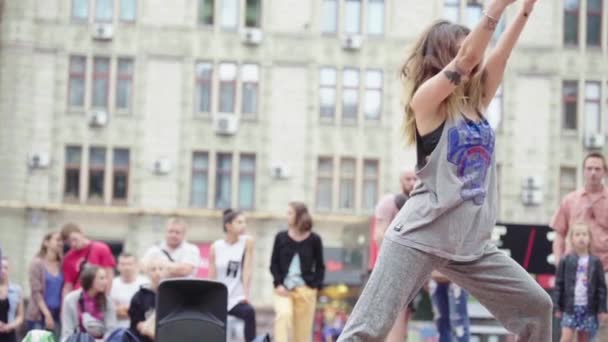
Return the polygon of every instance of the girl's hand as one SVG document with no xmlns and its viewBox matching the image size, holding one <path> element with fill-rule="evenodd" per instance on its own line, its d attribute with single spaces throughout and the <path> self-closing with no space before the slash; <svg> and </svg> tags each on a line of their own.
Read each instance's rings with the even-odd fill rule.
<svg viewBox="0 0 608 342">
<path fill-rule="evenodd" d="M 275 290 L 277 294 L 284 297 L 288 297 L 289 296 L 289 292 L 283 285 L 279 285 Z"/>
<path fill-rule="evenodd" d="M 562 316 L 562 312 L 560 311 L 556 311 L 554 315 L 555 315 L 556 318 L 561 318 Z"/>
<path fill-rule="evenodd" d="M 608 313 L 607 313 L 604 312 L 599 314 L 599 321 L 602 323 L 607 323 L 608 321 Z"/>
<path fill-rule="evenodd" d="M 49 330 L 53 330 L 55 327 L 55 323 L 53 317 L 50 315 L 45 315 L 45 327 Z"/>
</svg>

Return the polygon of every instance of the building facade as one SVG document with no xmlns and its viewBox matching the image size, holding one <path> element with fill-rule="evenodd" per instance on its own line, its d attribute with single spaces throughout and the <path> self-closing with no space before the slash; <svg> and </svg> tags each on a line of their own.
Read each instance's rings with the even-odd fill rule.
<svg viewBox="0 0 608 342">
<path fill-rule="evenodd" d="M 247 211 L 249 232 L 256 237 L 256 269 L 254 273 L 254 296 L 262 306 L 271 303 L 272 285 L 268 268 L 273 237 L 282 226 L 288 201 L 303 200 L 312 209 L 316 228 L 327 246 L 364 250 L 368 242 L 369 216 L 382 193 L 398 190 L 398 171 L 414 167 L 415 153 L 400 141 L 402 104 L 399 72 L 409 47 L 429 22 L 444 17 L 470 26 L 482 16 L 482 2 L 465 0 L 425 1 L 403 0 L 177 0 L 169 2 L 158 0 L 24 0 L 4 2 L 0 35 L 0 160 L 3 166 L 0 188 L 0 244 L 14 262 L 15 278 L 25 281 L 25 270 L 44 233 L 70 221 L 81 224 L 90 237 L 113 242 L 136 254 L 162 239 L 166 217 L 181 215 L 190 222 L 189 239 L 202 244 L 221 237 L 220 212 L 229 206 Z M 608 89 L 608 6 L 602 0 L 540 1 L 512 59 L 500 91 L 487 113 L 497 128 L 497 160 L 499 164 L 500 221 L 520 223 L 547 223 L 563 195 L 581 184 L 581 160 L 588 149 L 604 150 Z M 508 10 L 496 38 L 516 12 Z"/>
</svg>

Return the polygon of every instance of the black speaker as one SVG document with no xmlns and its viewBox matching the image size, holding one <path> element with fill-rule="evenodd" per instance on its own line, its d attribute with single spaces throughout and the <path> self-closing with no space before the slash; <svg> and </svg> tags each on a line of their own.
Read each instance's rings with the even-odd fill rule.
<svg viewBox="0 0 608 342">
<path fill-rule="evenodd" d="M 227 317 L 227 299 L 228 293 L 225 285 L 217 282 L 185 278 L 187 279 L 169 279 L 162 282 L 159 286 L 156 313 L 156 342 L 199 342 L 203 341 L 214 342 L 225 342 L 227 333 L 226 325 Z"/>
</svg>

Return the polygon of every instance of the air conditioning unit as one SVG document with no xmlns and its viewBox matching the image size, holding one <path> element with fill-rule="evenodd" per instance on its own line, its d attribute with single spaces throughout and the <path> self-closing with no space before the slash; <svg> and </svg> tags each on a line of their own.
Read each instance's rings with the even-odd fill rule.
<svg viewBox="0 0 608 342">
<path fill-rule="evenodd" d="M 112 40 L 113 36 L 113 28 L 112 24 L 104 23 L 93 24 L 93 29 L 92 36 L 94 40 L 107 41 Z"/>
<path fill-rule="evenodd" d="M 586 134 L 584 140 L 584 144 L 585 148 L 590 149 L 602 149 L 605 143 L 605 137 L 603 134 L 599 133 L 594 133 L 596 134 Z"/>
<path fill-rule="evenodd" d="M 107 125 L 108 123 L 109 116 L 106 110 L 94 110 L 89 112 L 88 119 L 90 128 L 91 127 L 103 127 Z"/>
<path fill-rule="evenodd" d="M 28 156 L 28 166 L 33 169 L 45 168 L 49 166 L 50 162 L 49 154 L 40 152 L 33 152 L 35 153 L 30 153 Z"/>
<path fill-rule="evenodd" d="M 238 117 L 233 113 L 217 113 L 214 117 L 213 127 L 217 135 L 234 135 L 238 130 Z"/>
<path fill-rule="evenodd" d="M 359 35 L 353 34 L 349 34 L 344 36 L 342 45 L 345 50 L 358 50 L 361 48 L 362 42 L 362 37 Z"/>
<path fill-rule="evenodd" d="M 288 168 L 284 165 L 279 163 L 273 163 L 270 169 L 271 173 L 271 177 L 274 179 L 286 179 L 290 176 Z"/>
<path fill-rule="evenodd" d="M 543 200 L 543 192 L 540 190 L 523 190 L 522 193 L 522 199 L 521 197 L 522 203 L 526 206 L 536 206 L 542 204 Z"/>
<path fill-rule="evenodd" d="M 522 189 L 527 190 L 539 190 L 542 186 L 542 180 L 540 177 L 536 176 L 527 176 L 529 177 L 524 177 L 522 181 Z"/>
<path fill-rule="evenodd" d="M 249 45 L 259 45 L 262 41 L 263 37 L 263 33 L 261 29 L 255 28 L 245 28 L 242 32 L 241 34 L 243 43 Z"/>
<path fill-rule="evenodd" d="M 156 160 L 155 160 L 152 166 L 152 169 L 155 174 L 161 175 L 168 174 L 171 170 L 171 163 L 169 159 L 167 158 L 160 158 Z"/>
</svg>

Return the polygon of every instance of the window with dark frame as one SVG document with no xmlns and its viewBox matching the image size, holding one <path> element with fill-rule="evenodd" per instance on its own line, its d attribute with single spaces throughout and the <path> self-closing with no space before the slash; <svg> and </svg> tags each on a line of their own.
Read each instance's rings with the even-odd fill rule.
<svg viewBox="0 0 608 342">
<path fill-rule="evenodd" d="M 80 108 L 85 106 L 85 95 L 86 73 L 86 57 L 82 56 L 70 56 L 69 67 L 69 78 L 68 103 L 69 107 L 76 107 Z"/>
<path fill-rule="evenodd" d="M 209 154 L 206 152 L 194 152 L 192 162 L 192 172 L 191 195 L 191 205 L 195 207 L 200 207 L 202 208 L 207 207 L 207 202 L 209 187 Z"/>
<path fill-rule="evenodd" d="M 345 68 L 343 73 L 342 106 L 342 115 L 343 121 L 346 121 L 350 123 L 356 122 L 358 117 L 359 101 L 359 89 L 360 79 L 359 70 L 352 68 Z"/>
<path fill-rule="evenodd" d="M 197 90 L 196 94 L 197 112 L 202 113 L 210 113 L 211 111 L 212 88 L 213 66 L 210 62 L 199 62 L 196 66 L 196 74 Z"/>
<path fill-rule="evenodd" d="M 256 64 L 243 64 L 241 68 L 242 94 L 242 112 L 243 118 L 254 118 L 258 112 L 259 86 L 259 66 Z"/>
<path fill-rule="evenodd" d="M 319 157 L 318 160 L 317 183 L 316 208 L 320 210 L 332 210 L 333 177 L 333 161 L 331 157 Z"/>
<path fill-rule="evenodd" d="M 225 209 L 231 207 L 232 179 L 232 154 L 228 153 L 218 153 L 216 160 L 216 175 L 215 208 L 220 209 Z"/>
<path fill-rule="evenodd" d="M 601 81 L 585 81 L 585 100 L 584 104 L 585 124 L 584 128 L 586 134 L 599 134 L 601 131 L 601 102 L 602 98 L 601 93 Z"/>
<path fill-rule="evenodd" d="M 322 16 L 321 29 L 322 33 L 327 34 L 332 34 L 337 32 L 338 8 L 338 0 L 322 0 Z"/>
<path fill-rule="evenodd" d="M 578 45 L 579 41 L 579 20 L 580 4 L 580 0 L 565 0 L 564 5 L 564 22 L 563 26 L 564 34 L 564 45 Z"/>
<path fill-rule="evenodd" d="M 78 200 L 80 196 L 81 163 L 82 161 L 82 146 L 66 146 L 65 155 L 65 163 L 64 196 L 64 200 Z"/>
<path fill-rule="evenodd" d="M 378 200 L 379 178 L 379 164 L 378 160 L 369 159 L 365 159 L 363 163 L 362 205 L 363 209 L 373 210 Z"/>
<path fill-rule="evenodd" d="M 367 34 L 372 35 L 378 36 L 384 34 L 385 16 L 385 5 L 384 0 L 369 0 L 367 9 L 368 13 L 367 22 Z"/>
<path fill-rule="evenodd" d="M 101 23 L 111 23 L 113 20 L 113 0 L 95 0 L 95 13 L 94 17 L 96 22 Z"/>
<path fill-rule="evenodd" d="M 113 151 L 113 171 L 112 198 L 116 201 L 126 201 L 128 197 L 129 183 L 130 157 L 130 153 L 129 149 L 123 148 L 115 148 Z"/>
<path fill-rule="evenodd" d="M 119 17 L 120 21 L 128 23 L 131 23 L 136 21 L 137 11 L 137 0 L 120 0 L 120 8 Z"/>
<path fill-rule="evenodd" d="M 89 173 L 88 200 L 98 200 L 100 201 L 104 199 L 105 177 L 106 155 L 106 147 L 90 147 L 89 152 Z"/>
<path fill-rule="evenodd" d="M 577 130 L 577 123 L 578 117 L 577 113 L 578 101 L 578 81 L 564 81 L 562 86 L 563 108 L 563 115 L 562 130 Z"/>
<path fill-rule="evenodd" d="M 320 88 L 319 93 L 320 99 L 320 114 L 321 118 L 335 119 L 336 109 L 336 96 L 337 76 L 337 72 L 335 68 L 324 67 L 320 69 Z"/>
<path fill-rule="evenodd" d="M 356 171 L 356 159 L 352 158 L 341 158 L 340 163 L 340 176 L 339 199 L 339 209 L 355 209 L 355 193 Z"/>
<path fill-rule="evenodd" d="M 72 7 L 71 8 L 71 16 L 74 21 L 80 22 L 84 22 L 88 21 L 89 17 L 89 0 L 72 0 L 71 3 Z"/>
<path fill-rule="evenodd" d="M 256 164 L 256 158 L 255 154 L 241 154 L 239 162 L 239 189 L 238 208 L 244 210 L 252 210 L 255 206 L 255 186 Z"/>
<path fill-rule="evenodd" d="M 245 27 L 252 28 L 259 28 L 261 25 L 261 20 L 262 12 L 261 5 L 261 0 L 246 0 L 245 9 Z"/>
<path fill-rule="evenodd" d="M 220 81 L 219 90 L 220 91 L 219 98 L 219 111 L 223 113 L 235 113 L 236 83 L 237 67 L 235 63 L 221 63 L 219 67 L 219 77 Z"/>
<path fill-rule="evenodd" d="M 108 108 L 110 72 L 110 58 L 104 57 L 95 57 L 93 61 L 93 77 L 92 100 L 92 106 L 95 108 L 102 108 L 106 109 Z"/>
<path fill-rule="evenodd" d="M 213 25 L 214 23 L 215 0 L 199 0 L 198 14 L 198 18 L 199 24 L 204 25 Z"/>
<path fill-rule="evenodd" d="M 380 70 L 367 70 L 365 74 L 364 116 L 366 120 L 379 120 L 381 115 L 382 107 L 382 98 L 383 72 Z"/>
<path fill-rule="evenodd" d="M 602 42 L 602 24 L 603 0 L 587 0 L 587 21 L 586 38 L 587 46 L 600 47 Z"/>
<path fill-rule="evenodd" d="M 576 167 L 560 166 L 559 183 L 559 198 L 560 202 L 566 195 L 576 190 L 576 185 L 577 171 Z"/>
<path fill-rule="evenodd" d="M 116 108 L 120 110 L 126 111 L 130 111 L 132 106 L 133 79 L 134 67 L 133 59 L 129 58 L 119 58 L 117 67 L 116 96 Z"/>
</svg>

